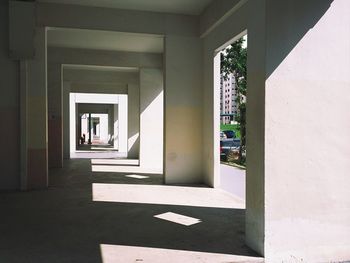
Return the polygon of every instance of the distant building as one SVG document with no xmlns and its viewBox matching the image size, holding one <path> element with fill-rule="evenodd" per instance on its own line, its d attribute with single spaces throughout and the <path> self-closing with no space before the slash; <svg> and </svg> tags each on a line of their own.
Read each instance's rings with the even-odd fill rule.
<svg viewBox="0 0 350 263">
<path fill-rule="evenodd" d="M 237 95 L 236 87 L 235 82 L 236 84 L 233 74 L 229 74 L 225 79 L 223 75 L 221 75 L 220 88 L 220 114 L 231 114 L 236 115 L 237 113 L 237 105 L 236 101 Z M 219 121 L 223 124 L 229 124 L 230 122 L 230 116 L 221 116 Z"/>
</svg>

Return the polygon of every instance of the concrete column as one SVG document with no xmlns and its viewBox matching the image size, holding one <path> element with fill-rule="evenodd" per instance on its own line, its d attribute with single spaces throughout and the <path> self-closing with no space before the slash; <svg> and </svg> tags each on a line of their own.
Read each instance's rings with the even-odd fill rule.
<svg viewBox="0 0 350 263">
<path fill-rule="evenodd" d="M 69 96 L 70 88 L 70 83 L 68 82 L 62 82 L 63 96 L 63 155 L 64 159 L 69 159 L 70 157 L 70 114 L 69 110 L 70 104 L 70 94 Z"/>
<path fill-rule="evenodd" d="M 20 159 L 20 186 L 21 190 L 27 190 L 28 168 L 28 64 L 26 60 L 24 61 L 20 61 L 20 133 L 21 131 L 20 151 L 21 154 Z"/>
<path fill-rule="evenodd" d="M 202 129 L 202 83 L 201 79 L 202 69 L 202 47 L 200 39 L 195 37 L 187 37 L 167 35 L 165 39 L 165 86 L 164 90 L 165 110 L 165 158 L 164 163 L 165 183 L 203 183 L 202 151 L 203 147 L 202 132 L 197 131 Z"/>
<path fill-rule="evenodd" d="M 81 144 L 81 140 L 80 140 L 82 136 L 82 131 L 81 133 L 82 129 L 82 114 L 79 113 L 78 116 L 78 142 L 79 146 Z"/>
<path fill-rule="evenodd" d="M 254 19 L 249 20 L 248 29 L 249 34 L 247 70 L 248 74 L 246 132 L 247 140 L 247 158 L 246 181 L 246 243 L 257 252 L 264 254 L 265 216 L 264 205 L 265 199 L 265 191 L 264 178 L 265 174 L 264 163 L 265 159 L 264 152 L 264 147 L 265 125 L 264 121 L 265 115 L 265 66 L 265 5 L 264 1 L 249 1 L 249 16 L 254 17 Z"/>
<path fill-rule="evenodd" d="M 114 115 L 113 122 L 113 126 L 114 134 L 113 132 L 114 144 L 114 149 L 120 150 L 119 149 L 119 124 L 118 120 L 119 112 L 119 104 L 115 104 L 113 105 Z"/>
<path fill-rule="evenodd" d="M 266 46 L 265 123 L 265 232 L 265 253 L 267 257 L 273 257 L 275 261 L 292 256 L 298 261 L 313 262 L 331 262 L 346 261 L 350 259 L 350 200 L 349 193 L 350 179 L 349 175 L 350 167 L 350 120 L 349 116 L 350 94 L 350 6 L 349 0 L 303 1 L 286 0 L 283 4 L 276 0 L 268 0 L 266 12 Z M 298 143 L 295 143 L 295 132 L 299 128 Z M 289 236 L 282 243 L 283 236 Z"/>
<path fill-rule="evenodd" d="M 79 137 L 80 139 L 79 132 L 79 128 L 80 126 L 79 121 L 80 117 L 78 107 L 78 103 L 75 103 L 75 132 L 74 143 L 75 141 L 75 150 L 78 149 L 79 143 Z"/>
<path fill-rule="evenodd" d="M 350 29 L 350 2 L 346 0 L 332 1 L 293 1 L 264 0 L 266 1 L 252 1 L 249 17 L 253 17 L 248 29 L 249 38 L 248 49 L 247 145 L 247 167 L 246 232 L 248 245 L 263 253 L 267 262 L 342 262 L 350 259 L 350 208 L 349 188 L 350 124 L 349 113 L 350 97 Z"/>
<path fill-rule="evenodd" d="M 127 95 L 119 95 L 118 110 L 118 137 L 119 149 L 118 147 L 119 152 L 124 153 L 127 155 L 128 151 L 128 100 Z"/>
<path fill-rule="evenodd" d="M 89 133 L 88 144 L 91 145 L 92 143 L 92 120 L 91 113 L 89 113 L 88 121 Z"/>
<path fill-rule="evenodd" d="M 163 116 L 164 118 L 163 109 L 164 105 L 163 86 L 163 72 L 158 69 L 141 69 L 140 72 L 140 136 L 140 167 L 150 169 L 155 173 L 163 173 L 163 146 L 164 142 L 163 137 Z"/>
<path fill-rule="evenodd" d="M 115 144 L 114 143 L 114 135 L 113 137 L 114 131 L 114 124 L 113 126 L 114 112 L 113 105 L 110 105 L 108 111 L 108 143 L 111 145 Z"/>
<path fill-rule="evenodd" d="M 128 84 L 128 158 L 135 159 L 139 159 L 140 141 L 140 113 L 141 115 L 140 108 L 140 86 L 135 84 Z"/>
<path fill-rule="evenodd" d="M 35 41 L 35 46 L 36 50 L 35 59 L 28 61 L 28 143 L 28 162 L 27 160 L 28 170 L 27 183 L 28 189 L 43 188 L 48 187 L 48 152 L 47 145 L 48 141 L 47 130 L 47 93 L 46 70 L 46 28 L 36 28 Z"/>
<path fill-rule="evenodd" d="M 48 152 L 49 168 L 58 167 L 63 167 L 63 109 L 62 74 L 62 67 L 60 63 L 48 63 L 48 117 Z"/>
<path fill-rule="evenodd" d="M 76 141 L 75 143 L 76 137 L 76 115 L 77 110 L 76 103 L 76 98 L 75 94 L 73 94 L 69 93 L 69 107 L 68 111 L 69 117 L 68 123 L 69 123 L 68 129 L 69 135 L 69 147 L 70 155 L 76 151 Z"/>
</svg>

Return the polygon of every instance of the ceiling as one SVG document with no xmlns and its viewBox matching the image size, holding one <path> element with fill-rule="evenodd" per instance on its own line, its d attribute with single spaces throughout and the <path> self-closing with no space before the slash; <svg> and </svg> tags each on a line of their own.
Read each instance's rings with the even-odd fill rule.
<svg viewBox="0 0 350 263">
<path fill-rule="evenodd" d="M 76 48 L 99 50 L 116 51 L 132 52 L 155 53 L 163 53 L 163 37 L 158 35 L 139 34 L 131 33 L 126 33 L 107 31 L 91 30 L 73 29 L 53 28 L 49 28 L 47 40 L 48 46 L 53 47 Z"/>
<path fill-rule="evenodd" d="M 201 14 L 205 8 L 213 0 L 38 0 L 38 2 L 54 3 L 69 4 L 89 6 L 114 8 L 134 10 L 159 12 L 168 13 L 178 14 L 197 15 Z"/>
</svg>

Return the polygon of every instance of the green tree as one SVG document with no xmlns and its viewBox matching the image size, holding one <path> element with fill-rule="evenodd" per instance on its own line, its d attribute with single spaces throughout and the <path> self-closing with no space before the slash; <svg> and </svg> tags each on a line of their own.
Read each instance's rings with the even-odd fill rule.
<svg viewBox="0 0 350 263">
<path fill-rule="evenodd" d="M 246 101 L 247 79 L 247 48 L 243 46 L 244 40 L 243 36 L 221 52 L 221 72 L 226 80 L 228 75 L 232 73 L 235 79 L 235 88 L 237 96 L 236 101 L 237 108 L 238 110 L 235 116 L 235 120 L 239 124 L 241 135 L 241 145 L 239 153 L 239 161 L 241 164 L 245 164 L 245 158 L 243 155 L 246 149 Z"/>
</svg>

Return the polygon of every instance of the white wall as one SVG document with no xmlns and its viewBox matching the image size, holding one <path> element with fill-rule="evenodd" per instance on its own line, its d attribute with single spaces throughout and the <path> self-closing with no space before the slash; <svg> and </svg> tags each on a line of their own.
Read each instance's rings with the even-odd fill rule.
<svg viewBox="0 0 350 263">
<path fill-rule="evenodd" d="M 117 123 L 118 131 L 118 151 L 121 153 L 125 153 L 127 156 L 128 150 L 128 96 L 126 95 L 118 95 L 119 99 L 118 100 L 118 118 Z"/>
<path fill-rule="evenodd" d="M 200 183 L 203 181 L 202 166 L 202 112 L 201 67 L 202 63 L 200 39 L 194 37 L 172 36 L 168 35 L 165 39 L 165 135 L 165 183 Z"/>
<path fill-rule="evenodd" d="M 140 72 L 140 129 L 141 133 L 140 140 L 140 167 L 149 171 L 151 170 L 155 173 L 163 174 L 163 171 L 163 120 L 164 116 L 163 111 L 164 106 L 163 79 L 163 72 L 158 69 L 141 69 Z"/>
<path fill-rule="evenodd" d="M 140 125 L 140 104 L 142 101 L 140 98 L 140 84 L 129 83 L 128 86 L 128 158 L 133 159 L 139 159 L 140 151 L 140 132 L 141 134 Z M 140 80 L 140 74 L 138 73 L 137 79 Z"/>
<path fill-rule="evenodd" d="M 265 255 L 267 259 L 272 258 L 274 262 L 292 258 L 297 261 L 314 262 L 346 261 L 350 259 L 350 197 L 349 193 L 350 179 L 349 175 L 350 167 L 349 157 L 350 153 L 350 29 L 350 2 L 346 0 L 328 1 L 288 1 L 268 0 L 266 4 L 266 36 L 265 135 Z"/>
</svg>

